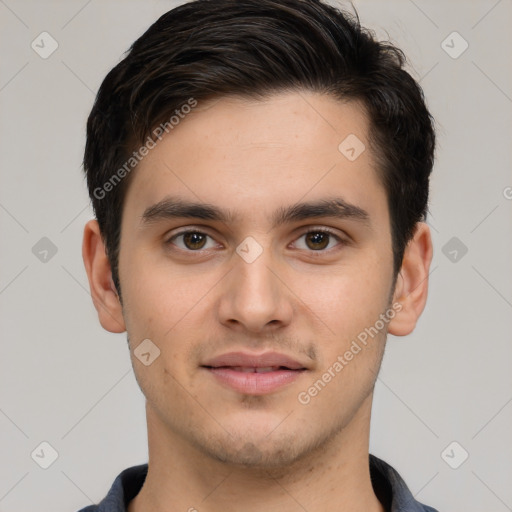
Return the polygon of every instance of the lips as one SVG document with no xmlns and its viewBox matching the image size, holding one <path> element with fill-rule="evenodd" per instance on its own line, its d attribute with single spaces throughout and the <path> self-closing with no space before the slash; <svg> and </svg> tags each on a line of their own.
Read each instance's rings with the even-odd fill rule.
<svg viewBox="0 0 512 512">
<path fill-rule="evenodd" d="M 274 352 L 269 352 L 261 354 L 255 354 L 240 352 L 232 352 L 218 356 L 208 361 L 202 366 L 222 385 L 243 394 L 260 395 L 271 393 L 280 389 L 300 377 L 307 369 L 302 363 L 288 356 Z"/>
<path fill-rule="evenodd" d="M 279 370 L 280 369 L 289 369 L 287 368 L 283 368 L 282 366 L 260 367 L 248 367 L 238 366 L 236 367 L 225 367 L 234 370 L 232 371 L 237 371 L 247 373 L 266 373 Z"/>
<path fill-rule="evenodd" d="M 242 352 L 231 352 L 216 357 L 206 362 L 203 366 L 207 366 L 215 368 L 221 367 L 242 368 L 277 368 L 281 367 L 292 370 L 305 369 L 305 366 L 298 361 L 286 355 L 275 352 L 268 352 L 260 354 L 254 354 Z"/>
</svg>

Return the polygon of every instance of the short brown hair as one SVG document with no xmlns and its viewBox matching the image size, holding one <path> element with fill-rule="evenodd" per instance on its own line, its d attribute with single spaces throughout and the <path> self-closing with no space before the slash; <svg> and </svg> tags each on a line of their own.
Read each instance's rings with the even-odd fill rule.
<svg viewBox="0 0 512 512">
<path fill-rule="evenodd" d="M 88 120 L 84 164 L 90 196 L 110 261 L 114 283 L 120 295 L 118 264 L 122 206 L 132 173 L 108 187 L 108 195 L 105 187 L 152 131 L 191 98 L 197 101 L 231 95 L 262 98 L 271 93 L 286 90 L 307 90 L 329 94 L 340 100 L 358 99 L 365 107 L 370 120 L 370 142 L 374 148 L 380 177 L 386 190 L 390 214 L 395 276 L 400 269 L 405 247 L 412 237 L 416 223 L 426 218 L 429 190 L 429 177 L 433 166 L 435 141 L 433 122 L 419 85 L 404 68 L 405 58 L 403 52 L 391 44 L 377 41 L 371 32 L 361 27 L 357 15 L 351 15 L 317 0 L 194 0 L 165 13 L 134 43 L 125 58 L 108 73 L 100 88 Z"/>
</svg>

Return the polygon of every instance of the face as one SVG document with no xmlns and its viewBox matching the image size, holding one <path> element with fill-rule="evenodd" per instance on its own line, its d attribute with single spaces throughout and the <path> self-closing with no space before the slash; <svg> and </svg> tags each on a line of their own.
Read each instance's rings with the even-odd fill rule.
<svg viewBox="0 0 512 512">
<path fill-rule="evenodd" d="M 385 191 L 379 181 L 368 141 L 368 122 L 359 103 L 344 103 L 311 92 L 274 94 L 263 101 L 227 97 L 196 108 L 142 160 L 134 174 L 125 199 L 122 221 L 119 267 L 125 321 L 136 378 L 147 400 L 148 413 L 162 434 L 215 459 L 252 466 L 276 466 L 296 462 L 335 437 L 368 405 L 382 356 L 393 289 L 393 261 L 389 215 Z M 141 341 L 150 339 L 152 363 L 144 365 L 134 354 Z M 357 137 L 348 148 L 339 144 L 352 134 Z"/>
</svg>

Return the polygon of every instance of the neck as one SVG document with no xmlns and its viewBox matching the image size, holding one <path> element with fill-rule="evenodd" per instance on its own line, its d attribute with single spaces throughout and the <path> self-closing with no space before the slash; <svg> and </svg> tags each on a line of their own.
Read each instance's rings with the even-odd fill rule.
<svg viewBox="0 0 512 512">
<path fill-rule="evenodd" d="M 360 512 L 385 512 L 376 496 L 371 485 L 368 460 L 370 415 L 372 395 L 370 395 L 350 423 L 324 445 L 316 448 L 303 459 L 283 468 L 250 468 L 231 465 L 213 459 L 184 441 L 169 430 L 150 406 L 146 406 L 148 424 L 149 464 L 147 477 L 139 494 L 129 503 L 128 512 L 172 512 L 176 511 L 203 512 L 229 512 L 243 510 L 247 512 L 267 511 L 292 512 L 300 511 L 317 512 L 343 511 Z"/>
</svg>

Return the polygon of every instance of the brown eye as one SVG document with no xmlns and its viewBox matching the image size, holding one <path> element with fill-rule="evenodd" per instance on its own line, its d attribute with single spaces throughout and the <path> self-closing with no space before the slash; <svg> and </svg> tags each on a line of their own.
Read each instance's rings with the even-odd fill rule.
<svg viewBox="0 0 512 512">
<path fill-rule="evenodd" d="M 173 236 L 167 241 L 167 245 L 173 245 L 184 251 L 195 251 L 211 249 L 216 247 L 215 241 L 212 237 L 205 233 L 198 231 L 189 230 L 177 234 Z"/>
<path fill-rule="evenodd" d="M 338 246 L 344 246 L 344 241 L 339 236 L 327 229 L 313 229 L 302 234 L 294 243 L 295 248 L 301 250 L 317 252 L 324 252 L 326 253 L 332 249 L 334 249 Z"/>
<path fill-rule="evenodd" d="M 183 240 L 184 244 L 187 248 L 191 250 L 195 250 L 203 248 L 206 242 L 207 235 L 197 232 L 189 232 L 184 234 L 183 235 Z"/>
<path fill-rule="evenodd" d="M 321 250 L 326 248 L 329 244 L 330 238 L 330 234 L 322 232 L 310 232 L 305 235 L 306 239 L 306 244 L 309 249 L 316 250 Z"/>
</svg>

